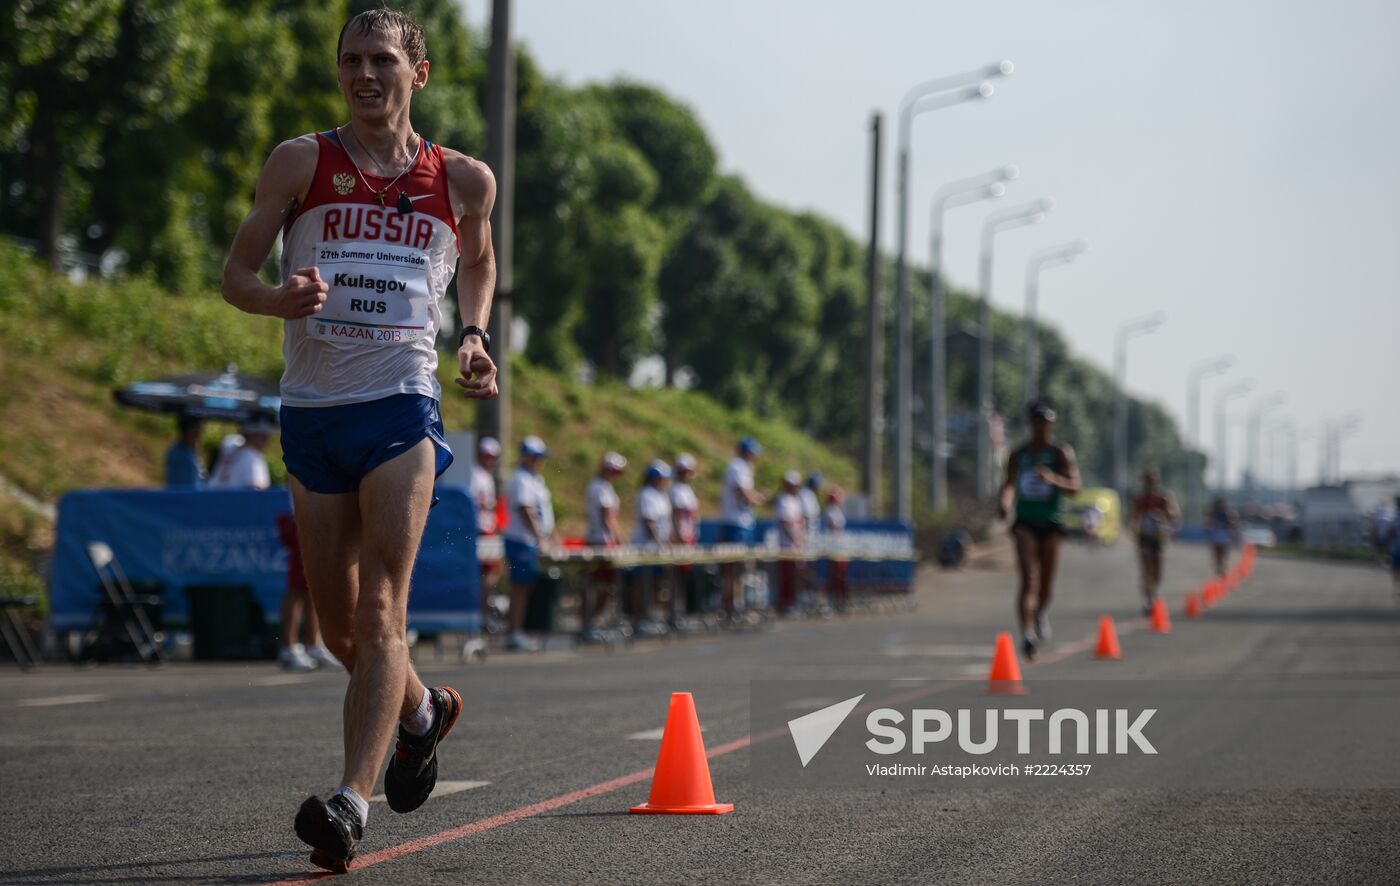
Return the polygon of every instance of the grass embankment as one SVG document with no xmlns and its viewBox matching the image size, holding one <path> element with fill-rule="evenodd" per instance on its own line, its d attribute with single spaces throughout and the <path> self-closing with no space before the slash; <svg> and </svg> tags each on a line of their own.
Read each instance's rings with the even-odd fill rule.
<svg viewBox="0 0 1400 886">
<path fill-rule="evenodd" d="M 111 390 L 137 380 L 237 365 L 242 372 L 276 378 L 281 372 L 281 321 L 243 315 L 212 294 L 176 296 L 141 278 L 78 284 L 50 273 L 27 255 L 0 241 L 0 313 L 8 333 L 0 361 L 0 476 L 43 501 L 52 502 L 74 488 L 152 486 L 160 484 L 164 450 L 173 438 L 173 419 L 123 408 L 113 401 Z M 619 486 L 628 526 L 638 478 L 647 460 L 689 450 L 702 462 L 696 488 L 709 514 L 716 509 L 724 465 L 738 436 L 753 434 L 766 448 L 756 473 L 759 487 L 772 491 L 787 467 L 818 471 L 849 490 L 856 481 L 855 464 L 783 423 L 729 411 L 703 394 L 677 390 L 633 390 L 613 382 L 587 385 L 517 360 L 513 361 L 513 440 L 507 450 L 510 459 L 521 436 L 539 433 L 553 449 L 546 472 L 563 530 L 581 530 L 583 490 L 603 451 L 616 450 L 632 461 L 632 470 Z M 35 566 L 51 543 L 49 528 L 29 516 L 12 515 L 0 523 L 0 576 L 11 589 L 36 587 Z M 475 405 L 453 394 L 454 359 L 445 354 L 439 374 L 444 390 L 443 418 L 448 432 L 471 429 L 475 422 Z M 275 483 L 285 478 L 276 443 L 268 454 Z M 212 422 L 205 432 L 211 446 L 234 427 Z"/>
</svg>

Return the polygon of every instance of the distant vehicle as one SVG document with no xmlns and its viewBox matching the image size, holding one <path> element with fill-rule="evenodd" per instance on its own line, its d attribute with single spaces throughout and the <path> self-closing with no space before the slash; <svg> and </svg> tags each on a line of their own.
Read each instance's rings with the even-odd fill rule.
<svg viewBox="0 0 1400 886">
<path fill-rule="evenodd" d="M 1085 488 L 1071 498 L 1068 504 L 1064 524 L 1069 537 L 1081 538 L 1106 545 L 1115 544 L 1122 530 L 1121 501 L 1116 491 L 1106 488 Z"/>
<path fill-rule="evenodd" d="M 1257 547 L 1273 547 L 1277 545 L 1277 538 L 1275 534 L 1269 527 L 1261 525 L 1247 525 L 1242 530 L 1240 536 L 1242 543 L 1255 545 Z"/>
</svg>

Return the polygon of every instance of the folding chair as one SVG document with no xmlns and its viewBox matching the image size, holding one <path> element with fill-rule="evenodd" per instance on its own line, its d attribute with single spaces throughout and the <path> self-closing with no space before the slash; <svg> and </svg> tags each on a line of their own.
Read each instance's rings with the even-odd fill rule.
<svg viewBox="0 0 1400 886">
<path fill-rule="evenodd" d="M 0 608 L 4 615 L 0 619 L 0 634 L 21 669 L 27 670 L 36 666 L 41 658 L 28 629 L 19 616 L 19 611 L 35 606 L 38 601 L 34 596 L 20 598 L 0 598 Z"/>
<path fill-rule="evenodd" d="M 99 641 L 112 632 L 110 618 L 115 617 L 120 623 L 130 644 L 145 663 L 158 665 L 165 661 L 165 655 L 158 636 L 145 611 L 145 602 L 137 596 L 131 583 L 118 563 L 110 546 L 103 542 L 93 541 L 84 546 L 106 595 L 106 600 L 99 604 L 93 616 L 92 629 L 101 623 L 103 629 L 99 632 L 89 629 L 89 640 L 84 649 L 84 657 L 88 656 Z"/>
</svg>

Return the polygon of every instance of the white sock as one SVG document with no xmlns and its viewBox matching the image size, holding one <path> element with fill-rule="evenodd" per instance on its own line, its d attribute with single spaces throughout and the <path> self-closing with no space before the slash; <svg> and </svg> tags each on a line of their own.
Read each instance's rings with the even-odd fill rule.
<svg viewBox="0 0 1400 886">
<path fill-rule="evenodd" d="M 432 693 L 425 688 L 422 700 L 414 712 L 400 721 L 405 730 L 416 736 L 423 735 L 432 727 L 434 712 L 432 700 Z"/>
<path fill-rule="evenodd" d="M 356 812 L 362 829 L 367 825 L 369 806 L 368 802 L 352 788 L 348 786 L 341 786 L 331 796 L 339 795 L 345 798 Z"/>
</svg>

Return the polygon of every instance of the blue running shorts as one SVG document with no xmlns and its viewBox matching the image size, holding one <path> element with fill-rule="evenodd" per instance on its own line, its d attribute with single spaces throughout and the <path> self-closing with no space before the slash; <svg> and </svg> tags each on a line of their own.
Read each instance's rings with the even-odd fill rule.
<svg viewBox="0 0 1400 886">
<path fill-rule="evenodd" d="M 754 544 L 754 527 L 733 522 L 728 522 L 720 525 L 718 542 L 724 544 L 741 544 L 750 545 Z"/>
<path fill-rule="evenodd" d="M 338 494 L 357 491 L 361 480 L 369 471 L 417 445 L 425 437 L 433 441 L 436 455 L 435 476 L 440 476 L 453 461 L 453 456 L 445 440 L 438 401 L 420 394 L 398 394 L 373 401 L 325 407 L 281 407 L 281 442 L 286 470 L 313 493 Z"/>
<path fill-rule="evenodd" d="M 538 547 L 529 543 L 506 537 L 504 541 L 504 551 L 508 565 L 510 585 L 533 587 L 539 576 Z"/>
</svg>

